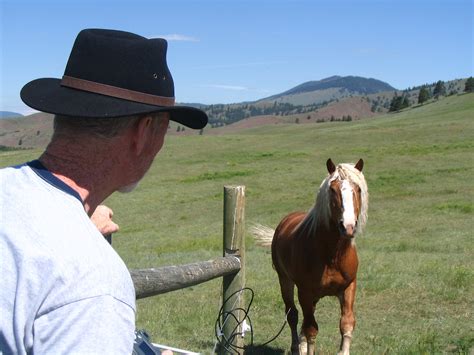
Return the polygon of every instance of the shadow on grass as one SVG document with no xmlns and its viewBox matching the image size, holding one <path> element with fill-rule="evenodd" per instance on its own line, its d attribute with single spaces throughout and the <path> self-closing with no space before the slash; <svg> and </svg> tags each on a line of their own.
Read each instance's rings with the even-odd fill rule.
<svg viewBox="0 0 474 355">
<path fill-rule="evenodd" d="M 244 354 L 249 354 L 249 355 L 253 354 L 264 355 L 268 355 L 285 354 L 285 350 L 280 348 L 274 348 L 270 346 L 262 346 L 256 345 L 254 346 L 246 346 L 244 352 Z"/>
</svg>

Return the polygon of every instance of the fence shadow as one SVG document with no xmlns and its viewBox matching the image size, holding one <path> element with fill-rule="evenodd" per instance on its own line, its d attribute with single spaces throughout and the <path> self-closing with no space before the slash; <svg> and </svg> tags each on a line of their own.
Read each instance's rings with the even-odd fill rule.
<svg viewBox="0 0 474 355">
<path fill-rule="evenodd" d="M 274 348 L 270 346 L 264 346 L 257 345 L 253 346 L 246 346 L 244 350 L 244 354 L 253 355 L 272 355 L 285 354 L 285 350 L 280 348 Z"/>
</svg>

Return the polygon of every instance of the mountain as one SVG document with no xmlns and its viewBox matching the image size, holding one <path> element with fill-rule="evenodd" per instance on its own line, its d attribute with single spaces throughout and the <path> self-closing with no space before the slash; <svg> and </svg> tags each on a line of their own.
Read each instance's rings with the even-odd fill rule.
<svg viewBox="0 0 474 355">
<path fill-rule="evenodd" d="M 397 90 L 387 83 L 376 79 L 356 76 L 333 76 L 317 81 L 308 81 L 282 93 L 259 100 L 258 102 L 269 102 L 288 103 L 294 105 L 306 105 L 319 104 L 353 96 L 361 96 L 390 91 L 395 91 Z"/>
<path fill-rule="evenodd" d="M 371 95 L 380 95 L 385 92 L 393 96 L 397 90 L 390 85 L 377 79 L 354 76 L 332 76 L 318 81 L 309 81 L 276 95 L 254 101 L 224 105 L 220 104 L 199 107 L 208 113 L 210 125 L 214 128 L 234 123 L 246 118 L 263 115 L 288 116 L 313 112 L 329 104 L 357 97 L 366 97 L 370 112 L 373 105 L 367 97 Z M 353 110 L 349 108 L 345 114 L 364 118 L 366 110 Z M 377 106 L 381 105 L 380 99 L 378 98 Z M 383 103 L 388 107 L 391 101 Z M 378 109 L 374 108 L 373 112 Z"/>
<path fill-rule="evenodd" d="M 275 96 L 278 97 L 303 93 L 308 92 L 333 88 L 338 88 L 361 94 L 372 94 L 385 91 L 397 90 L 390 85 L 382 81 L 376 79 L 353 76 L 348 76 L 344 77 L 338 76 L 334 76 L 318 81 L 310 81 L 297 86 L 283 93 Z"/>
<path fill-rule="evenodd" d="M 7 111 L 0 111 L 0 119 L 5 118 L 22 117 L 23 115 L 19 113 Z"/>
</svg>

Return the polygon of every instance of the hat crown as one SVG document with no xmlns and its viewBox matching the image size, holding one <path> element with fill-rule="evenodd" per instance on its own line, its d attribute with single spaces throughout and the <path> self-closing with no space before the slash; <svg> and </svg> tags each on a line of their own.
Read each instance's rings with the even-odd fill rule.
<svg viewBox="0 0 474 355">
<path fill-rule="evenodd" d="M 157 96 L 168 97 L 174 97 L 174 83 L 166 61 L 167 44 L 166 40 L 158 38 L 150 39 L 128 32 L 114 30 L 96 29 L 86 29 L 79 33 L 72 49 L 64 74 L 66 76 Z"/>
</svg>

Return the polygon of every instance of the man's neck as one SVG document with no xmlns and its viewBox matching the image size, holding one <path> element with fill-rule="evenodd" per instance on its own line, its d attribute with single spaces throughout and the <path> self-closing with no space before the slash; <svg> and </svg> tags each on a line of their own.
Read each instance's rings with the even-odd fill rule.
<svg viewBox="0 0 474 355">
<path fill-rule="evenodd" d="M 114 178 L 116 175 L 112 165 L 113 159 L 103 157 L 101 150 L 97 150 L 84 151 L 88 149 L 83 147 L 76 150 L 70 145 L 56 143 L 49 146 L 39 159 L 44 166 L 55 176 L 66 184 L 78 193 L 84 203 L 85 211 L 90 215 L 94 212 L 95 208 L 117 189 L 116 182 Z"/>
</svg>

